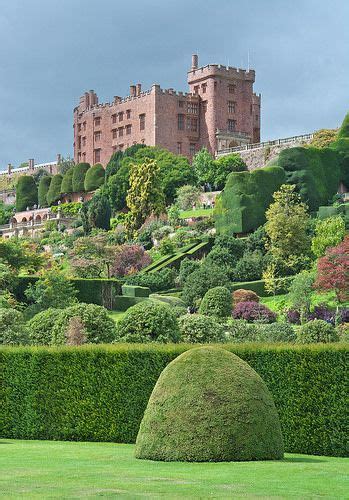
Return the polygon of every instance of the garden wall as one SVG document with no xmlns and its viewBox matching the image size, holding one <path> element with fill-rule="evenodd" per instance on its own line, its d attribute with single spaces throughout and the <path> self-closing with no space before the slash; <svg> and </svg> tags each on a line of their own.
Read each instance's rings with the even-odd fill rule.
<svg viewBox="0 0 349 500">
<path fill-rule="evenodd" d="M 50 348 L 0 348 L 0 437 L 5 438 L 93 441 L 134 442 L 149 396 L 163 368 L 179 354 L 193 346 L 183 345 L 127 345 Z M 348 451 L 345 446 L 346 438 L 347 393 L 345 376 L 348 348 L 342 345 L 275 346 L 247 344 L 231 345 L 223 346 L 245 359 L 264 379 L 272 393 L 281 419 L 286 451 L 298 453 L 338 456 L 348 456 Z"/>
</svg>

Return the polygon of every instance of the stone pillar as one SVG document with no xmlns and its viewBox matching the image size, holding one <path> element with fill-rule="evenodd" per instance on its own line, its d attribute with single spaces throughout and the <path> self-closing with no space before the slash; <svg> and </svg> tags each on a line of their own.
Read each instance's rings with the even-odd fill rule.
<svg viewBox="0 0 349 500">
<path fill-rule="evenodd" d="M 191 69 L 194 70 L 198 68 L 198 56 L 197 54 L 193 54 L 192 57 L 192 65 Z"/>
<path fill-rule="evenodd" d="M 137 83 L 136 88 L 136 94 L 138 97 L 141 93 L 141 83 Z"/>
<path fill-rule="evenodd" d="M 136 95 L 136 86 L 134 85 L 130 85 L 130 95 L 131 97 L 135 97 Z"/>
</svg>

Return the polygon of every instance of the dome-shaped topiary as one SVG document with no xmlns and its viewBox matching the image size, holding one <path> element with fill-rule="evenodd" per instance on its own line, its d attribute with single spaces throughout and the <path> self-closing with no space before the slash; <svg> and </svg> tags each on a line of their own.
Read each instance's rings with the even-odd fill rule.
<svg viewBox="0 0 349 500">
<path fill-rule="evenodd" d="M 87 170 L 84 181 L 84 188 L 87 192 L 96 190 L 97 189 L 102 185 L 103 185 L 105 178 L 105 171 L 102 165 L 98 163 L 92 166 Z"/>
<path fill-rule="evenodd" d="M 262 379 L 248 364 L 232 353 L 216 347 L 200 347 L 183 353 L 168 365 L 161 374 L 151 395 L 137 436 L 136 453 L 137 458 L 165 461 L 235 461 L 281 459 L 283 455 L 283 443 L 279 419 L 271 394 Z"/>
<path fill-rule="evenodd" d="M 200 304 L 199 313 L 204 315 L 220 317 L 221 318 L 230 316 L 232 311 L 231 294 L 229 290 L 225 287 L 221 286 L 217 286 L 208 290 L 204 296 Z"/>
</svg>

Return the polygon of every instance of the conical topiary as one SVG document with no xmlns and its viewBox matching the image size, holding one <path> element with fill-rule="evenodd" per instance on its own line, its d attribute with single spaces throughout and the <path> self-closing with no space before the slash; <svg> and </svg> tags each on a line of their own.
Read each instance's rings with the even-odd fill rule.
<svg viewBox="0 0 349 500">
<path fill-rule="evenodd" d="M 135 452 L 137 458 L 165 461 L 238 461 L 279 459 L 283 458 L 283 442 L 278 415 L 271 395 L 263 380 L 247 363 L 228 351 L 217 347 L 201 347 L 186 351 L 169 364 L 161 374 L 151 395 L 138 433 Z"/>
</svg>

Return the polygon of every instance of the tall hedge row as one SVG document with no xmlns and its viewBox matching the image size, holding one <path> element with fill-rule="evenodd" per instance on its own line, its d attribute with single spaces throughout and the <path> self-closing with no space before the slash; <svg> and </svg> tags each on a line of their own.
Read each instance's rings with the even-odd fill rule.
<svg viewBox="0 0 349 500">
<path fill-rule="evenodd" d="M 121 293 L 121 282 L 116 279 L 95 279 L 71 278 L 68 281 L 72 284 L 77 291 L 77 298 L 79 302 L 90 303 L 104 306 L 109 309 L 114 309 L 117 304 L 118 297 Z M 19 301 L 24 302 L 26 301 L 25 291 L 30 284 L 34 284 L 39 278 L 32 276 L 19 276 L 16 281 L 16 285 L 13 293 Z"/>
<path fill-rule="evenodd" d="M 75 166 L 71 166 L 65 173 L 62 180 L 61 189 L 61 193 L 64 194 L 68 194 L 73 192 L 72 180 Z"/>
<path fill-rule="evenodd" d="M 27 207 L 31 208 L 38 203 L 38 189 L 33 176 L 29 175 L 24 175 L 19 177 L 16 186 L 16 212 L 25 211 Z"/>
<path fill-rule="evenodd" d="M 59 200 L 61 192 L 61 186 L 63 177 L 61 174 L 57 174 L 53 176 L 46 196 L 48 205 L 52 205 L 55 202 Z"/>
<path fill-rule="evenodd" d="M 192 346 L 181 345 L 141 345 L 87 346 L 76 348 L 0 348 L 0 437 L 24 439 L 56 439 L 86 441 L 110 441 L 130 443 L 135 441 L 141 419 L 151 392 L 162 370 L 175 357 Z M 279 413 L 287 452 L 335 456 L 348 456 L 348 451 L 346 447 L 347 405 L 346 369 L 349 349 L 343 345 L 279 346 L 241 344 L 225 346 L 245 360 L 262 376 L 272 393 Z"/>
<path fill-rule="evenodd" d="M 53 177 L 49 175 L 45 175 L 40 179 L 38 187 L 38 203 L 40 207 L 47 207 L 48 203 L 47 202 L 47 195 L 50 185 L 52 178 Z"/>
<path fill-rule="evenodd" d="M 276 165 L 259 169 L 249 172 L 234 172 L 229 175 L 224 190 L 217 199 L 214 214 L 217 230 L 220 234 L 243 233 L 253 230 L 265 223 L 265 211 L 272 201 L 272 194 L 285 182 L 286 178 L 284 170 Z"/>
<path fill-rule="evenodd" d="M 80 163 L 76 165 L 75 166 L 73 171 L 72 182 L 72 192 L 80 192 L 84 191 L 84 184 L 86 173 L 90 167 L 90 163 Z"/>
<path fill-rule="evenodd" d="M 96 164 L 92 166 L 87 170 L 84 182 L 84 188 L 87 192 L 96 190 L 97 189 L 101 186 L 103 185 L 105 178 L 105 170 L 101 164 Z"/>
</svg>

